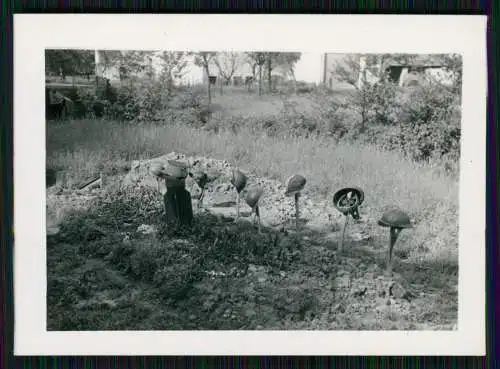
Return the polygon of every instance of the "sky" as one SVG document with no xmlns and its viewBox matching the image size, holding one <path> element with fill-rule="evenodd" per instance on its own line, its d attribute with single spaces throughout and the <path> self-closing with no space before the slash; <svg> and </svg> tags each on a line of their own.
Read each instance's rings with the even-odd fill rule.
<svg viewBox="0 0 500 369">
<path fill-rule="evenodd" d="M 319 83 L 321 81 L 322 63 L 323 62 L 321 53 L 302 53 L 301 58 L 297 63 L 295 67 L 295 75 L 297 80 L 300 81 Z"/>
</svg>

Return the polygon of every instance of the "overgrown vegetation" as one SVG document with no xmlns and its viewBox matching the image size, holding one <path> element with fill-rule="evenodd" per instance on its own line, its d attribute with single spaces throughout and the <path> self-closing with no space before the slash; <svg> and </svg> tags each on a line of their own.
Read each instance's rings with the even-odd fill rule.
<svg viewBox="0 0 500 369">
<path fill-rule="evenodd" d="M 117 87 L 99 85 L 94 92 L 82 89 L 76 99 L 82 103 L 88 117 L 98 117 L 109 120 L 127 121 L 133 124 L 152 122 L 163 125 L 182 124 L 196 128 L 204 127 L 212 131 L 229 130 L 233 132 L 251 129 L 270 136 L 291 137 L 328 136 L 337 141 L 341 140 L 367 142 L 388 150 L 397 150 L 416 160 L 447 162 L 447 167 L 457 162 L 460 155 L 460 95 L 452 88 L 430 81 L 411 88 L 401 88 L 386 78 L 374 83 L 367 83 L 350 91 L 346 91 L 341 99 L 321 87 L 302 95 L 309 100 L 312 108 L 305 111 L 299 109 L 289 93 L 282 94 L 280 111 L 263 114 L 257 117 L 235 114 L 219 116 L 213 114 L 216 106 L 206 99 L 203 90 L 197 87 L 173 87 L 171 77 L 155 79 L 131 79 Z M 243 95 L 247 89 L 243 88 L 235 94 Z"/>
<path fill-rule="evenodd" d="M 429 227 L 450 247 L 443 249 L 430 243 L 427 247 L 433 250 L 428 257 L 446 260 L 455 260 L 458 243 L 458 182 L 441 168 L 425 163 L 417 163 L 399 154 L 384 151 L 372 146 L 356 143 L 335 143 L 327 137 L 292 137 L 286 138 L 263 136 L 256 130 L 210 132 L 184 126 L 166 126 L 151 124 L 133 125 L 115 122 L 87 121 L 77 121 L 49 126 L 47 139 L 49 150 L 47 155 L 48 165 L 63 169 L 61 175 L 64 187 L 73 188 L 84 179 L 103 172 L 107 177 L 122 173 L 132 160 L 146 159 L 173 151 L 219 159 L 225 159 L 238 166 L 251 169 L 256 175 L 280 180 L 283 184 L 291 173 L 299 172 L 308 177 L 308 190 L 330 197 L 333 191 L 345 184 L 356 183 L 369 194 L 374 217 L 385 208 L 396 204 L 407 210 L 413 218 L 417 218 L 426 223 L 421 235 L 408 239 L 407 249 L 414 250 L 430 236 Z"/>
</svg>

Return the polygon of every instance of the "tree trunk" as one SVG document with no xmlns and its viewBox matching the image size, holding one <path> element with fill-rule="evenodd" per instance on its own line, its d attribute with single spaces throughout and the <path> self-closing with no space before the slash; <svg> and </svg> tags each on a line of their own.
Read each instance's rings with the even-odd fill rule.
<svg viewBox="0 0 500 369">
<path fill-rule="evenodd" d="M 222 76 L 218 77 L 220 78 L 220 96 L 224 95 L 223 94 L 223 80 Z"/>
<path fill-rule="evenodd" d="M 259 65 L 259 96 L 263 95 L 262 94 L 262 65 Z"/>
<path fill-rule="evenodd" d="M 207 76 L 207 82 L 208 88 L 207 86 L 208 100 L 208 104 L 210 107 L 211 101 L 211 88 L 209 72 L 208 64 L 205 64 L 205 69 Z"/>
<path fill-rule="evenodd" d="M 257 64 L 253 64 L 251 65 L 252 75 L 252 80 L 248 85 L 248 90 L 249 94 L 251 93 L 253 85 L 255 82 L 257 78 L 257 72 L 256 70 Z"/>
<path fill-rule="evenodd" d="M 271 62 L 272 61 L 268 60 L 267 68 L 268 76 L 268 86 L 269 92 L 271 95 L 272 91 L 272 80 L 271 76 L 272 68 Z"/>
<path fill-rule="evenodd" d="M 365 106 L 362 106 L 361 113 L 361 118 L 362 116 L 361 123 L 359 130 L 359 133 L 363 133 L 365 131 L 365 127 L 367 116 L 367 110 Z"/>
<path fill-rule="evenodd" d="M 294 94 L 296 95 L 297 93 L 297 83 L 293 68 L 291 68 L 290 71 L 292 77 L 293 83 Z"/>
</svg>

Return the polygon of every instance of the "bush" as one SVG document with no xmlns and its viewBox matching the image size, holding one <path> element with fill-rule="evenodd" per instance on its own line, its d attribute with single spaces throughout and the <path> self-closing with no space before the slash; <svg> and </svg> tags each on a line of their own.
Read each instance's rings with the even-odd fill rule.
<svg viewBox="0 0 500 369">
<path fill-rule="evenodd" d="M 316 135 L 325 130 L 322 117 L 300 111 L 297 110 L 297 102 L 291 101 L 285 101 L 278 117 L 281 126 L 280 132 L 288 131 L 289 136 L 298 137 L 302 136 L 307 137 L 311 135 Z"/>
<path fill-rule="evenodd" d="M 367 124 L 365 129 L 359 137 L 353 132 L 357 130 L 350 129 L 342 138 L 358 138 L 367 143 L 375 145 L 384 150 L 398 150 L 418 161 L 436 159 L 445 159 L 449 161 L 458 161 L 460 154 L 460 108 L 459 97 L 444 86 L 434 83 L 424 83 L 409 89 L 402 89 L 390 84 L 377 84 L 365 88 L 374 94 L 369 101 L 365 101 L 366 119 Z M 349 99 L 350 103 L 364 101 L 359 99 Z M 361 111 L 359 105 L 356 110 Z"/>
<path fill-rule="evenodd" d="M 420 121 L 426 123 L 433 121 L 443 121 L 450 122 L 455 112 L 454 105 L 456 102 L 456 96 L 450 92 L 447 88 L 435 83 L 428 83 L 415 87 L 402 94 L 401 113 L 399 117 L 401 123 L 414 122 Z"/>
<path fill-rule="evenodd" d="M 199 126 L 203 118 L 203 111 L 202 102 L 199 96 L 194 90 L 177 88 L 169 88 L 160 81 L 137 79 L 123 84 L 115 88 L 103 80 L 94 89 L 76 89 L 70 98 L 74 101 L 70 115 L 74 118 L 102 118 L 121 121 L 174 123 L 179 121 L 191 125 Z"/>
<path fill-rule="evenodd" d="M 140 121 L 156 121 L 158 113 L 164 109 L 168 100 L 169 91 L 161 88 L 162 86 L 158 83 L 153 83 L 150 81 L 144 81 L 140 80 L 136 82 L 122 85 L 117 91 L 116 101 L 112 103 L 107 107 L 106 114 L 107 118 L 129 121 L 133 120 Z"/>
<path fill-rule="evenodd" d="M 362 87 L 354 89 L 351 93 L 348 94 L 347 104 L 358 114 L 360 119 L 358 132 L 363 132 L 371 124 L 375 124 L 392 125 L 396 123 L 398 114 L 401 106 L 398 102 L 398 97 L 400 90 L 396 84 L 386 80 L 382 80 L 374 84 L 366 83 Z"/>
<path fill-rule="evenodd" d="M 445 156 L 458 160 L 460 156 L 460 115 L 457 108 L 457 98 L 448 89 L 436 84 L 429 84 L 412 89 L 407 97 L 407 102 L 403 105 L 400 120 L 400 145 L 404 152 L 411 156 L 415 160 L 428 160 L 434 157 L 441 157 Z"/>
<path fill-rule="evenodd" d="M 399 87 L 394 83 L 387 81 L 382 81 L 369 87 L 368 95 L 369 93 L 368 107 L 369 115 L 368 117 L 369 123 L 376 123 L 386 125 L 392 125 L 396 123 L 398 114 L 400 109 L 400 104 L 397 98 L 400 92 Z"/>
<path fill-rule="evenodd" d="M 107 83 L 100 83 L 94 91 L 80 90 L 76 99 L 84 109 L 83 114 L 89 117 L 102 117 L 114 120 L 140 122 L 154 122 L 162 124 L 180 124 L 207 130 L 214 133 L 225 131 L 236 133 L 243 129 L 261 135 L 283 138 L 296 137 L 327 136 L 336 141 L 362 141 L 387 150 L 399 150 L 417 160 L 426 160 L 444 158 L 449 161 L 457 161 L 460 155 L 460 97 L 446 87 L 429 82 L 410 88 L 401 88 L 392 82 L 384 80 L 374 84 L 366 84 L 360 89 L 336 93 L 320 87 L 311 89 L 306 97 L 313 102 L 312 109 L 299 109 L 297 99 L 283 98 L 283 107 L 279 112 L 262 116 L 225 116 L 213 113 L 217 107 L 213 104 L 207 109 L 202 96 L 206 93 L 197 86 L 190 88 L 168 87 L 160 81 L 146 80 L 136 80 L 114 89 Z"/>
</svg>

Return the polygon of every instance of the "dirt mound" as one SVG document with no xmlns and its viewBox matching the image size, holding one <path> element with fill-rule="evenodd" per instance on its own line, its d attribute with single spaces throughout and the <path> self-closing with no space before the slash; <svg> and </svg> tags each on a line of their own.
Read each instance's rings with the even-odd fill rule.
<svg viewBox="0 0 500 369">
<path fill-rule="evenodd" d="M 134 161 L 131 166 L 131 170 L 122 181 L 123 186 L 130 186 L 137 190 L 144 186 L 157 187 L 157 182 L 154 176 L 148 172 L 150 167 L 153 163 L 161 162 L 166 165 L 168 160 L 180 160 L 191 166 L 191 170 L 206 172 L 209 178 L 209 183 L 206 188 L 203 203 L 206 209 L 212 213 L 233 217 L 235 213 L 236 192 L 230 182 L 233 165 L 227 161 L 195 156 L 190 158 L 183 154 L 173 152 L 150 160 Z M 248 179 L 247 185 L 241 196 L 240 208 L 244 216 L 248 215 L 252 209 L 244 202 L 245 190 L 255 186 L 260 186 L 263 190 L 263 195 L 259 203 L 260 212 L 263 225 L 269 227 L 280 227 L 289 222 L 294 222 L 295 210 L 293 197 L 285 197 L 285 184 L 278 181 L 253 175 L 245 168 L 238 168 L 247 175 Z M 300 219 L 307 229 L 329 234 L 332 238 L 332 232 L 339 230 L 339 223 L 343 221 L 343 216 L 334 209 L 330 201 L 315 196 L 308 190 L 307 183 L 300 199 Z M 346 236 L 359 240 L 368 239 L 364 224 L 351 224 Z M 186 187 L 194 199 L 198 197 L 201 191 L 194 181 L 189 176 L 186 181 Z M 159 190 L 163 193 L 167 190 L 162 182 Z"/>
</svg>

